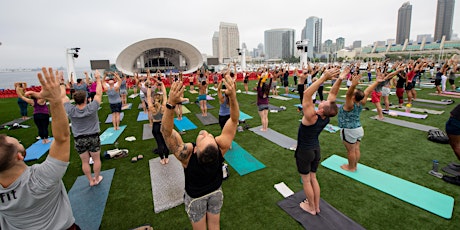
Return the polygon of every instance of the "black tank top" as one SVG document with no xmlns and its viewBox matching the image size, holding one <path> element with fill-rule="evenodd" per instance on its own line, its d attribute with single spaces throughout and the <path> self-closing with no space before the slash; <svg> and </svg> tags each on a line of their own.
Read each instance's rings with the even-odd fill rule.
<svg viewBox="0 0 460 230">
<path fill-rule="evenodd" d="M 222 164 L 224 160 L 219 148 L 219 156 L 217 161 L 207 164 L 201 164 L 197 158 L 197 154 L 193 153 L 190 158 L 188 163 L 187 168 L 184 168 L 185 180 L 185 189 L 188 195 L 193 198 L 197 198 L 205 195 L 216 190 L 221 186 L 222 182 L 223 175 L 222 170 Z M 196 144 L 192 142 L 194 149 Z"/>
<path fill-rule="evenodd" d="M 320 115 L 317 114 L 318 118 L 316 123 L 312 125 L 308 126 L 304 125 L 301 123 L 298 130 L 298 148 L 319 147 L 319 135 L 324 128 L 329 122 L 330 121 L 329 117 L 322 119 Z"/>
</svg>

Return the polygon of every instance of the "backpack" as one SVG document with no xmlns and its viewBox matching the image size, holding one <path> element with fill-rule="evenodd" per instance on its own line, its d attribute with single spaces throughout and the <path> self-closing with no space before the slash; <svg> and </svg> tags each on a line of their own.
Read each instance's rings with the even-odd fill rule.
<svg viewBox="0 0 460 230">
<path fill-rule="evenodd" d="M 447 144 L 449 143 L 449 139 L 448 137 L 442 130 L 438 129 L 432 129 L 428 131 L 428 140 L 438 143 Z"/>
</svg>

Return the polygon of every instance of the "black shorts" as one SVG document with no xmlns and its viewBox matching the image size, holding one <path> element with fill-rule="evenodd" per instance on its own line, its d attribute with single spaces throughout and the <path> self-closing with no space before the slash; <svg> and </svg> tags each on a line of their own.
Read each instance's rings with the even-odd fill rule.
<svg viewBox="0 0 460 230">
<path fill-rule="evenodd" d="M 245 83 L 243 84 L 247 84 L 248 82 L 248 80 L 246 78 L 243 82 Z"/>
<path fill-rule="evenodd" d="M 305 175 L 311 172 L 316 172 L 318 168 L 320 162 L 321 156 L 320 148 L 319 146 L 314 148 L 301 148 L 298 146 L 295 152 L 296 163 L 298 172 Z"/>
<path fill-rule="evenodd" d="M 435 86 L 437 86 L 441 85 L 441 79 L 435 79 Z"/>
<path fill-rule="evenodd" d="M 288 87 L 289 85 L 289 81 L 285 80 L 283 85 L 284 87 Z"/>
<path fill-rule="evenodd" d="M 74 138 L 74 144 L 76 151 L 80 154 L 84 153 L 88 151 L 91 152 L 95 152 L 100 151 L 100 140 L 99 135 L 100 134 L 96 133 L 95 134 L 85 135 L 81 135 L 77 137 Z"/>
<path fill-rule="evenodd" d="M 112 113 L 117 112 L 121 112 L 122 105 L 121 101 L 120 103 L 110 104 L 110 108 L 112 112 Z"/>
<path fill-rule="evenodd" d="M 410 83 L 407 84 L 405 88 L 405 90 L 412 90 L 413 89 L 413 85 L 411 81 Z"/>
<path fill-rule="evenodd" d="M 454 85 L 455 84 L 455 80 L 453 79 L 448 79 L 450 85 Z"/>
</svg>

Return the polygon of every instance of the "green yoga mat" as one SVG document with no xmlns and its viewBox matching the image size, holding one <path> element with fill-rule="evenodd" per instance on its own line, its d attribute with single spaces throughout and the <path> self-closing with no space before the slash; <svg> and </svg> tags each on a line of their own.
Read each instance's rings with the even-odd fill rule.
<svg viewBox="0 0 460 230">
<path fill-rule="evenodd" d="M 242 176 L 255 171 L 265 168 L 265 165 L 259 161 L 244 149 L 235 142 L 233 140 L 232 144 L 232 148 L 229 150 L 227 152 L 224 156 L 225 160 L 235 169 L 240 176 Z"/>
<path fill-rule="evenodd" d="M 355 172 L 346 171 L 340 168 L 340 166 L 347 163 L 347 159 L 336 155 L 332 155 L 320 164 L 325 167 L 349 177 L 369 186 L 423 209 L 447 219 L 451 219 L 454 205 L 454 198 L 406 180 L 402 179 L 381 171 L 372 168 L 358 163 L 358 170 Z"/>
</svg>

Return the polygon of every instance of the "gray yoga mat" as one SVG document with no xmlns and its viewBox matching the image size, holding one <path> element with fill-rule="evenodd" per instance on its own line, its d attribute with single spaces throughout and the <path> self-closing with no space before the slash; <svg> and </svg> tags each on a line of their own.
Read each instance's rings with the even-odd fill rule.
<svg viewBox="0 0 460 230">
<path fill-rule="evenodd" d="M 292 98 L 280 96 L 272 96 L 274 95 L 268 97 L 271 98 L 285 101 L 294 99 Z"/>
<path fill-rule="evenodd" d="M 112 123 L 112 114 L 109 114 L 105 121 L 106 124 L 111 123 Z M 120 115 L 120 121 L 122 121 L 124 117 L 124 112 L 121 112 Z"/>
<path fill-rule="evenodd" d="M 262 126 L 258 126 L 250 129 L 249 130 L 263 137 L 280 146 L 290 150 L 295 150 L 297 145 L 297 141 L 293 139 L 275 131 L 269 128 L 268 129 L 268 130 L 264 132 L 260 130 Z"/>
<path fill-rule="evenodd" d="M 202 114 L 196 114 L 196 117 L 200 120 L 203 125 L 208 125 L 217 124 L 219 123 L 218 119 L 211 114 L 212 113 L 207 113 L 207 116 L 202 116 Z"/>
<path fill-rule="evenodd" d="M 453 165 L 455 163 L 450 163 L 450 164 L 442 168 L 443 171 L 447 173 L 451 174 L 455 176 L 460 176 L 460 171 L 455 170 L 450 167 L 454 167 L 460 169 L 460 167 L 457 167 Z"/>
<path fill-rule="evenodd" d="M 432 129 L 438 129 L 438 128 L 430 126 L 420 124 L 397 119 L 386 117 L 382 120 L 378 120 L 376 116 L 370 118 L 375 120 L 384 122 L 405 127 L 414 129 L 427 132 Z"/>
<path fill-rule="evenodd" d="M 388 113 L 392 112 L 398 115 L 398 116 L 402 116 L 407 117 L 421 119 L 426 119 L 428 115 L 424 114 L 420 114 L 410 113 L 394 110 L 390 110 L 388 111 L 383 111 L 383 114 L 390 114 Z M 377 109 L 374 109 L 371 111 L 376 112 L 377 112 Z"/>
<path fill-rule="evenodd" d="M 169 155 L 169 163 L 164 165 L 160 164 L 160 157 L 149 160 L 150 173 L 154 208 L 154 212 L 157 213 L 170 209 L 179 205 L 183 203 L 185 190 L 185 178 L 183 168 L 181 163 L 173 155 Z"/>
<path fill-rule="evenodd" d="M 449 105 L 453 103 L 452 101 L 443 101 L 435 100 L 421 99 L 419 98 L 413 101 L 420 102 L 429 103 L 443 105 Z"/>
<path fill-rule="evenodd" d="M 12 121 L 4 123 L 5 124 L 0 125 L 0 129 L 2 129 L 6 126 L 11 126 L 15 123 L 21 124 L 22 123 L 32 118 L 33 117 L 27 117 L 26 120 L 21 119 L 23 118 L 18 118 Z"/>
<path fill-rule="evenodd" d="M 442 110 L 435 110 L 420 108 L 412 107 L 410 108 L 411 112 L 414 112 L 425 113 L 439 115 L 444 113 L 444 111 Z M 389 106 L 391 109 L 405 110 L 405 107 L 399 108 L 395 105 Z"/>
<path fill-rule="evenodd" d="M 282 109 L 280 107 L 273 105 L 269 104 L 268 106 L 270 111 L 271 110 L 282 111 Z"/>
<path fill-rule="evenodd" d="M 143 129 L 142 140 L 152 139 L 154 138 L 152 132 L 152 128 L 149 123 L 147 123 L 143 125 Z"/>
<path fill-rule="evenodd" d="M 277 202 L 278 206 L 282 208 L 286 212 L 293 218 L 301 224 L 306 229 L 319 229 L 323 230 L 334 229 L 361 230 L 366 229 L 336 209 L 328 203 L 322 199 L 320 199 L 320 206 L 321 212 L 315 216 L 312 215 L 301 209 L 299 205 L 302 201 L 306 199 L 306 196 L 303 190 L 302 190 L 290 196 L 281 201 Z"/>
<path fill-rule="evenodd" d="M 418 101 L 413 101 L 412 104 L 417 105 L 424 107 L 431 108 L 444 109 L 447 107 L 444 105 L 440 105 L 436 104 L 426 103 Z"/>
</svg>

